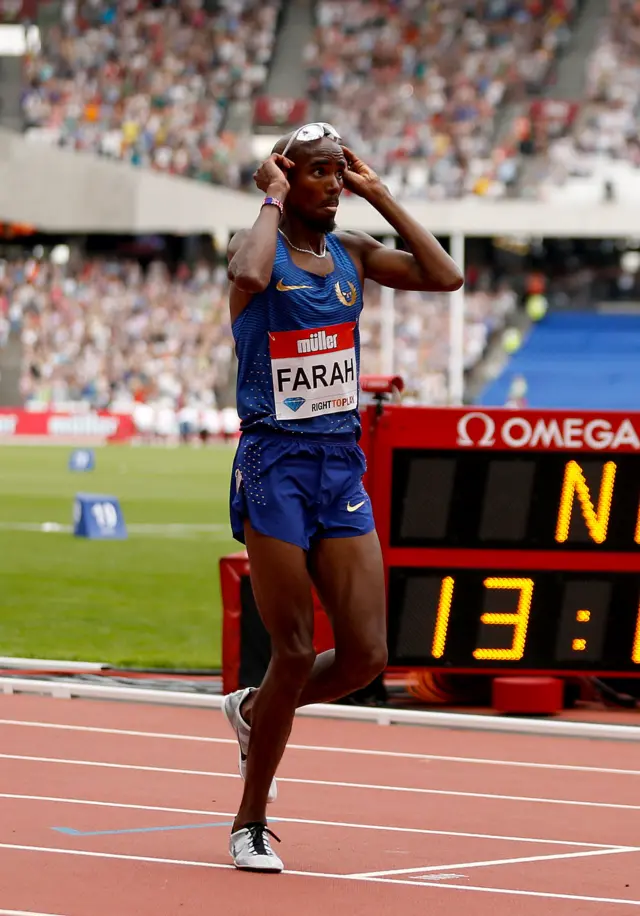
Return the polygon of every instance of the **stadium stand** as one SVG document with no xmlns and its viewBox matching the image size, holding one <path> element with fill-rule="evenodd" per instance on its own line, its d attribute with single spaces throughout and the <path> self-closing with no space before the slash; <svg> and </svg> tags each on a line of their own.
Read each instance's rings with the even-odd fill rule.
<svg viewBox="0 0 640 916">
<path fill-rule="evenodd" d="M 21 315 L 23 351 L 22 395 L 29 406 L 83 401 L 89 405 L 128 411 L 137 401 L 177 409 L 187 404 L 204 408 L 217 406 L 217 398 L 226 393 L 232 350 L 223 270 L 200 265 L 191 271 L 185 268 L 171 278 L 162 262 L 152 263 L 144 273 L 137 262 L 95 259 L 80 260 L 65 267 L 31 259 L 8 264 L 0 289 Z"/>
<path fill-rule="evenodd" d="M 234 99 L 251 98 L 265 82 L 273 47 L 280 0 L 227 0 L 223 3 L 205 4 L 196 0 L 157 3 L 145 0 L 94 1 L 65 5 L 68 11 L 65 21 L 47 31 L 40 50 L 28 56 L 23 106 L 28 138 L 122 160 L 161 171 L 234 187 L 242 184 L 246 145 L 224 129 L 227 106 Z"/>
<path fill-rule="evenodd" d="M 537 97 L 553 73 L 554 61 L 570 39 L 572 23 L 579 7 L 577 0 L 471 0 L 436 0 L 427 4 L 419 0 L 377 0 L 364 4 L 356 0 L 318 0 L 316 33 L 304 52 L 309 74 L 309 94 L 320 106 L 324 119 L 339 124 L 354 147 L 363 151 L 375 169 L 384 174 L 393 191 L 404 196 L 448 199 L 475 194 L 502 198 L 516 182 L 519 163 L 519 133 L 498 137 L 499 115 L 506 104 Z"/>
<path fill-rule="evenodd" d="M 395 300 L 394 372 L 400 373 L 405 380 L 406 388 L 405 400 L 426 404 L 440 405 L 448 403 L 449 321 L 449 301 L 446 295 L 405 292 L 396 292 Z M 467 293 L 465 299 L 466 313 L 464 349 L 464 367 L 467 372 L 475 367 L 484 356 L 492 336 L 502 329 L 517 306 L 517 294 L 505 285 L 495 289 L 480 289 Z M 366 306 L 361 319 L 362 364 L 364 373 L 377 374 L 383 371 L 381 356 L 380 287 L 371 283 L 365 291 Z"/>
<path fill-rule="evenodd" d="M 637 64 L 640 51 L 640 8 L 636 0 L 609 0 L 599 31 L 599 40 L 585 64 L 585 97 L 578 105 L 575 100 L 568 104 L 569 112 L 562 129 L 556 134 L 550 122 L 539 146 L 540 161 L 536 170 L 532 172 L 530 183 L 538 199 L 571 203 L 592 203 L 607 199 L 623 199 L 636 203 L 640 202 L 640 130 L 638 126 L 640 91 L 640 71 Z"/>
<path fill-rule="evenodd" d="M 13 326 L 21 330 L 23 349 L 22 396 L 31 408 L 55 405 L 67 408 L 73 401 L 128 413 L 138 402 L 179 411 L 185 406 L 199 409 L 218 408 L 233 402 L 233 339 L 227 311 L 227 283 L 224 269 L 201 263 L 191 270 L 183 265 L 172 278 L 162 262 L 153 262 L 145 272 L 134 260 L 76 258 L 64 266 L 29 258 L 4 263 L 0 286 L 0 314 L 11 312 Z M 395 370 L 404 373 L 409 397 L 421 403 L 447 403 L 447 383 L 449 306 L 446 295 L 398 292 L 395 305 Z M 467 321 L 465 343 L 465 368 L 471 369 L 482 357 L 492 334 L 501 329 L 516 305 L 516 293 L 504 286 L 495 292 L 480 289 L 467 295 Z M 380 360 L 380 287 L 370 283 L 365 292 L 367 304 L 362 320 L 362 367 L 365 375 L 382 372 Z"/>
<path fill-rule="evenodd" d="M 640 137 L 637 126 L 640 14 L 633 0 L 610 0 L 609 17 L 587 66 L 586 102 L 548 97 L 558 63 L 589 0 L 316 0 L 316 26 L 301 51 L 306 69 L 308 115 L 333 121 L 402 199 L 448 200 L 468 196 L 503 197 L 521 192 L 526 152 L 535 154 L 525 190 L 543 199 L 598 200 L 614 172 L 629 198 L 640 191 Z M 255 164 L 249 143 L 225 129 L 230 102 L 263 99 L 284 5 L 281 0 L 121 0 L 71 0 L 63 6 L 63 22 L 44 31 L 41 49 L 27 54 L 23 103 L 28 137 L 199 180 L 237 187 L 249 186 Z M 225 270 L 205 264 L 182 268 L 173 277 L 159 261 L 144 272 L 135 262 L 78 255 L 65 267 L 13 253 L 0 276 L 0 345 L 19 327 L 23 346 L 22 395 L 31 406 L 70 402 L 126 407 L 142 400 L 177 411 L 194 406 L 213 409 L 228 402 L 234 368 L 232 339 L 227 319 Z M 449 338 L 448 298 L 400 292 L 396 295 L 395 368 L 406 376 L 408 396 L 422 403 L 445 404 Z M 466 287 L 465 369 L 475 368 L 516 310 L 522 292 L 513 267 L 509 284 Z M 381 372 L 380 289 L 371 285 L 362 322 L 363 372 Z M 541 324 L 507 371 L 512 378 L 522 371 L 518 361 L 557 327 L 550 318 Z M 506 403 L 510 384 L 502 378 L 484 394 L 495 403 Z M 584 302 L 596 298 L 594 272 L 574 269 L 585 276 Z M 538 397 L 536 382 L 526 373 L 532 397 Z"/>
<path fill-rule="evenodd" d="M 527 380 L 527 406 L 548 408 L 637 410 L 640 397 L 638 366 L 640 359 L 640 315 L 602 314 L 591 312 L 551 314 L 536 326 L 523 346 L 513 357 L 504 371 L 481 395 L 478 403 L 486 405 L 505 404 L 514 379 L 519 376 Z"/>
<path fill-rule="evenodd" d="M 317 0 L 317 28 L 302 52 L 308 73 L 308 98 L 322 116 L 337 123 L 350 143 L 365 153 L 399 196 L 445 199 L 473 195 L 500 197 L 516 190 L 520 159 L 519 123 L 499 136 L 500 114 L 508 103 L 537 97 L 553 73 L 554 62 L 569 40 L 580 0 L 399 0 L 371 0 Z M 256 98 L 266 82 L 278 27 L 281 0 L 227 0 L 211 3 L 189 0 L 172 3 L 126 0 L 116 6 L 106 0 L 67 5 L 66 22 L 47 31 L 42 47 L 28 57 L 23 105 L 28 137 L 230 187 L 249 187 L 255 163 L 248 139 L 224 129 L 229 102 Z"/>
</svg>

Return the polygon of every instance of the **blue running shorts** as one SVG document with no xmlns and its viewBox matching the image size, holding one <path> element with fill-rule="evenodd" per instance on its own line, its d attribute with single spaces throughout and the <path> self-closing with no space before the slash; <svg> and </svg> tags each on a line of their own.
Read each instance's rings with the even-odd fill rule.
<svg viewBox="0 0 640 916">
<path fill-rule="evenodd" d="M 362 536 L 375 529 L 371 504 L 362 482 L 366 466 L 365 456 L 353 435 L 314 436 L 259 432 L 242 434 L 234 461 L 231 481 L 230 514 L 233 537 L 244 544 L 244 520 L 248 519 L 253 529 L 261 534 L 291 543 L 307 551 L 317 539 Z"/>
</svg>

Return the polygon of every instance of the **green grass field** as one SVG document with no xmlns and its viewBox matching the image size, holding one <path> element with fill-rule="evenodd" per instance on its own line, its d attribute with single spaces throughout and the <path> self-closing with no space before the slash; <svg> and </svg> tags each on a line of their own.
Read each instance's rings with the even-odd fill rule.
<svg viewBox="0 0 640 916">
<path fill-rule="evenodd" d="M 96 661 L 125 666 L 209 668 L 221 665 L 221 602 L 218 565 L 219 556 L 242 549 L 231 537 L 228 521 L 228 487 L 233 448 L 223 446 L 205 449 L 108 447 L 96 449 L 96 470 L 73 474 L 66 469 L 71 448 L 0 446 L 0 655 Z M 108 542 L 74 537 L 70 530 L 74 494 L 83 491 L 118 496 L 129 532 L 128 540 Z M 65 526 L 65 530 L 43 532 L 39 527 L 48 522 Z"/>
</svg>

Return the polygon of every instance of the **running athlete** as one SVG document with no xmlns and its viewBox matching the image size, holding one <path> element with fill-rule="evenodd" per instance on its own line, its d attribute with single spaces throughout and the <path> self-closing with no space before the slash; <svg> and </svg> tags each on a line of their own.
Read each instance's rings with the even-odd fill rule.
<svg viewBox="0 0 640 916">
<path fill-rule="evenodd" d="M 279 141 L 253 178 L 266 195 L 253 227 L 234 236 L 229 245 L 230 312 L 238 360 L 237 405 L 242 429 L 232 472 L 230 510 L 233 536 L 246 545 L 250 562 L 251 581 L 259 612 L 271 639 L 271 661 L 260 688 L 248 688 L 225 696 L 224 711 L 239 740 L 244 792 L 230 837 L 230 852 L 237 868 L 281 872 L 284 865 L 271 846 L 265 808 L 277 795 L 275 774 L 290 734 L 296 707 L 338 699 L 368 684 L 385 668 L 387 657 L 385 591 L 382 558 L 368 495 L 361 484 L 366 462 L 359 446 L 359 319 L 365 278 L 398 290 L 453 291 L 464 283 L 460 271 L 438 242 L 397 203 L 376 174 L 347 147 L 330 124 L 308 124 Z M 364 233 L 335 230 L 336 211 L 344 187 L 371 204 L 406 243 L 410 252 L 391 250 Z M 312 583 L 332 623 L 335 649 L 318 655 L 314 653 Z"/>
</svg>

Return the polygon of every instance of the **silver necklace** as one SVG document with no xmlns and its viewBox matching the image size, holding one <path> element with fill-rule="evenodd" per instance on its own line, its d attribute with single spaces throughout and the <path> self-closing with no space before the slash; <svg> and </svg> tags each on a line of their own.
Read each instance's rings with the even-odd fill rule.
<svg viewBox="0 0 640 916">
<path fill-rule="evenodd" d="M 278 230 L 283 237 L 284 237 L 291 248 L 299 252 L 304 253 L 308 253 L 312 254 L 316 258 L 322 259 L 326 257 L 327 252 L 326 235 L 323 239 L 323 248 L 321 253 L 319 254 L 315 252 L 311 249 L 303 249 L 296 246 L 292 243 L 280 227 Z"/>
</svg>

